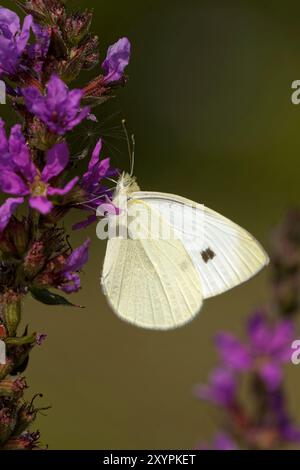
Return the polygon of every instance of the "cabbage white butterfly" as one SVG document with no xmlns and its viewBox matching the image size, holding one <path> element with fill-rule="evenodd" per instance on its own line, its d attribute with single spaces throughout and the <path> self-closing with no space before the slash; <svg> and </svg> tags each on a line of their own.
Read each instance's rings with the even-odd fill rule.
<svg viewBox="0 0 300 470">
<path fill-rule="evenodd" d="M 192 320 L 201 309 L 203 300 L 226 291 L 248 280 L 261 270 L 269 262 L 269 258 L 258 242 L 245 230 L 221 215 L 199 204 L 179 196 L 157 192 L 146 192 L 140 191 L 133 177 L 124 173 L 118 181 L 113 203 L 120 208 L 120 214 L 113 217 L 115 222 L 114 226 L 123 229 L 126 217 L 126 236 L 114 235 L 108 241 L 101 282 L 102 287 L 110 305 L 116 314 L 123 319 L 139 327 L 162 330 L 176 328 Z"/>
</svg>

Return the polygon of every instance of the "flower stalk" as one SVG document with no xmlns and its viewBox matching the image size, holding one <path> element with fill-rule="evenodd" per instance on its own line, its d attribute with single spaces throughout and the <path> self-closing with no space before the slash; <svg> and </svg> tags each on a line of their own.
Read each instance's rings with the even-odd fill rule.
<svg viewBox="0 0 300 470">
<path fill-rule="evenodd" d="M 39 432 L 30 429 L 41 409 L 35 405 L 36 399 L 42 397 L 39 393 L 30 401 L 24 396 L 28 386 L 23 375 L 27 368 L 31 350 L 43 343 L 47 335 L 29 331 L 28 325 L 23 332 L 20 327 L 22 318 L 28 320 L 28 313 L 23 311 L 23 302 L 29 294 L 37 301 L 46 305 L 76 307 L 67 297 L 81 288 L 80 273 L 88 260 L 90 240 L 86 239 L 75 249 L 69 242 L 70 235 L 64 220 L 72 210 L 81 215 L 74 228 L 82 229 L 95 222 L 98 206 L 112 207 L 112 194 L 107 180 L 119 172 L 110 166 L 110 158 L 102 158 L 102 141 L 99 135 L 93 151 L 84 145 L 79 154 L 89 157 L 84 173 L 78 172 L 78 158 L 72 154 L 68 143 L 69 133 L 91 116 L 91 111 L 111 97 L 117 88 L 126 82 L 125 71 L 130 59 L 130 44 L 127 38 L 122 38 L 110 47 L 100 67 L 99 38 L 91 32 L 92 12 L 87 10 L 72 12 L 64 0 L 15 0 L 16 4 L 24 11 L 25 17 L 22 22 L 16 13 L 0 6 L 0 79 L 5 82 L 12 110 L 16 113 L 18 121 L 10 130 L 0 118 L 0 192 L 5 197 L 0 209 L 0 341 L 5 344 L 6 362 L 0 365 L 0 449 L 35 449 L 41 447 Z M 82 71 L 94 69 L 96 77 L 79 89 L 71 86 Z"/>
</svg>

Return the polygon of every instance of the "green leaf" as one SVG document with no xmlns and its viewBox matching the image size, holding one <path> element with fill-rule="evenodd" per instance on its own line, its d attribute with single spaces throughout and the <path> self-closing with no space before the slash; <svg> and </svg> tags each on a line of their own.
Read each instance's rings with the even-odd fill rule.
<svg viewBox="0 0 300 470">
<path fill-rule="evenodd" d="M 69 306 L 81 308 L 85 308 L 82 306 L 76 305 L 70 302 L 65 298 L 62 296 L 49 291 L 48 289 L 42 288 L 38 288 L 32 287 L 30 290 L 32 297 L 36 300 L 44 304 L 49 305 L 56 305 Z"/>
</svg>

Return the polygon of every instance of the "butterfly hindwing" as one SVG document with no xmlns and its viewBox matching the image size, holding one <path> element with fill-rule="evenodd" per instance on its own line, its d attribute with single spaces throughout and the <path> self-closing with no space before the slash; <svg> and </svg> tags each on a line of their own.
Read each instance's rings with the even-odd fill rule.
<svg viewBox="0 0 300 470">
<path fill-rule="evenodd" d="M 165 223 L 163 217 L 146 202 L 136 199 L 129 204 L 135 204 L 135 217 L 134 224 L 130 227 L 128 239 L 114 238 L 109 240 L 103 269 L 102 282 L 103 289 L 113 309 L 122 319 L 141 327 L 155 329 L 168 329 L 177 327 L 190 321 L 199 311 L 202 305 L 202 290 L 198 272 L 184 246 L 182 241 L 172 236 L 165 240 L 150 237 L 148 224 L 149 220 L 156 222 L 158 226 L 164 228 Z"/>
</svg>

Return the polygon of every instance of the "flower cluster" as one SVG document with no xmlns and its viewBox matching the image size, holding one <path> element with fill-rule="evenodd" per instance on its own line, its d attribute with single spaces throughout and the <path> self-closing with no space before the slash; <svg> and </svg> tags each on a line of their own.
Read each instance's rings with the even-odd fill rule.
<svg viewBox="0 0 300 470">
<path fill-rule="evenodd" d="M 70 243 L 66 225 L 61 223 L 72 209 L 86 213 L 86 217 L 79 217 L 73 228 L 83 229 L 96 220 L 97 209 L 105 203 L 105 211 L 114 210 L 108 179 L 119 174 L 111 165 L 110 159 L 102 157 L 102 142 L 100 134 L 84 171 L 70 149 L 68 134 L 87 119 L 94 120 L 91 109 L 108 99 L 116 88 L 126 82 L 125 71 L 130 59 L 130 44 L 127 38 L 122 38 L 110 46 L 95 79 L 84 84 L 82 89 L 72 87 L 71 82 L 84 70 L 99 66 L 99 38 L 90 32 L 92 13 L 88 11 L 70 12 L 63 0 L 19 0 L 18 4 L 26 14 L 22 24 L 16 13 L 0 6 L 0 77 L 5 83 L 12 106 L 20 121 L 8 130 L 0 118 L 0 190 L 3 196 L 0 209 L 0 339 L 5 342 L 7 357 L 6 364 L 0 366 L 0 449 L 33 449 L 39 447 L 39 434 L 27 430 L 39 411 L 22 397 L 27 384 L 21 376 L 27 367 L 32 348 L 43 343 L 47 335 L 35 333 L 29 334 L 27 329 L 18 337 L 23 298 L 29 293 L 36 300 L 48 305 L 76 306 L 64 296 L 77 292 L 81 287 L 80 275 L 89 258 L 90 239 L 86 239 L 80 246 L 73 248 Z M 82 148 L 80 153 L 88 156 L 90 148 Z"/>
<path fill-rule="evenodd" d="M 246 328 L 247 336 L 243 342 L 231 333 L 221 332 L 216 335 L 215 344 L 220 360 L 219 366 L 212 371 L 207 384 L 198 386 L 195 391 L 198 398 L 212 403 L 225 411 L 226 421 L 225 420 L 226 433 L 219 433 L 211 446 L 200 444 L 199 449 L 207 449 L 211 448 L 229 450 L 240 448 L 245 449 L 268 449 L 300 444 L 300 427 L 295 425 L 288 411 L 287 398 L 284 389 L 284 379 L 283 366 L 291 361 L 292 350 L 291 346 L 296 337 L 296 329 L 292 317 L 299 312 L 300 234 L 300 212 L 295 210 L 287 214 L 286 218 L 275 230 L 272 237 L 272 278 L 273 296 L 271 305 L 251 315 Z M 245 395 L 245 388 L 249 391 Z"/>
<path fill-rule="evenodd" d="M 220 364 L 210 375 L 208 384 L 198 386 L 196 390 L 197 396 L 226 410 L 229 420 L 231 433 L 235 436 L 244 448 L 273 448 L 280 445 L 293 442 L 300 443 L 300 428 L 294 426 L 287 412 L 282 388 L 283 384 L 283 376 L 282 365 L 290 361 L 291 353 L 291 344 L 295 336 L 295 330 L 293 324 L 287 320 L 271 322 L 267 317 L 265 312 L 258 312 L 250 317 L 247 330 L 247 340 L 244 344 L 232 334 L 223 332 L 216 336 L 215 343 L 220 359 Z M 263 403 L 264 410 L 252 415 L 247 411 L 247 404 L 243 404 L 239 391 L 242 383 L 246 376 L 253 378 L 255 387 Z"/>
</svg>

